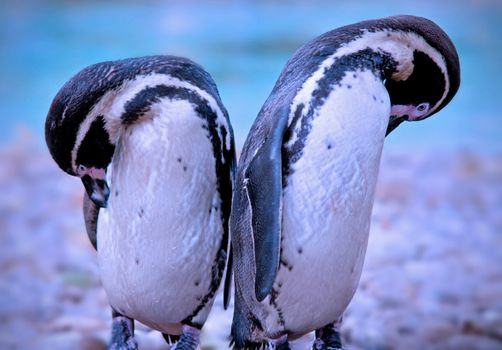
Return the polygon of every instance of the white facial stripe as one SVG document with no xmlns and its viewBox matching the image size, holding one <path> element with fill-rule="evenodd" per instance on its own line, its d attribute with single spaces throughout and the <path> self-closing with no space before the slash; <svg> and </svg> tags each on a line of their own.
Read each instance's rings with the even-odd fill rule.
<svg viewBox="0 0 502 350">
<path fill-rule="evenodd" d="M 336 52 L 323 61 L 317 70 L 306 80 L 293 100 L 287 126 L 290 126 L 294 116 L 297 106 L 302 103 L 307 107 L 312 97 L 312 93 L 317 89 L 319 80 L 324 76 L 325 69 L 336 63 L 336 59 L 368 48 L 377 51 L 389 53 L 398 64 L 397 71 L 392 78 L 396 80 L 404 80 L 408 78 L 413 71 L 413 53 L 415 50 L 424 52 L 435 62 L 442 72 L 445 78 L 445 90 L 440 100 L 429 110 L 429 114 L 433 113 L 439 106 L 447 96 L 450 86 L 449 78 L 445 61 L 441 54 L 427 43 L 422 37 L 415 33 L 409 32 L 386 30 L 374 32 L 365 31 L 360 37 L 357 37 L 352 41 L 342 45 Z M 294 142 L 294 134 L 290 142 Z"/>
<path fill-rule="evenodd" d="M 185 81 L 183 81 L 166 74 L 153 73 L 148 75 L 139 75 L 131 80 L 127 80 L 117 89 L 107 92 L 92 109 L 80 126 L 77 135 L 75 146 L 72 151 L 72 165 L 74 170 L 77 167 L 76 160 L 78 148 L 91 126 L 98 116 L 103 115 L 105 120 L 105 127 L 110 137 L 110 143 L 115 144 L 120 132 L 122 125 L 121 117 L 125 111 L 125 107 L 126 103 L 134 98 L 139 92 L 148 87 L 154 87 L 160 85 L 172 86 L 189 89 L 195 92 L 207 101 L 212 110 L 217 114 L 217 125 L 222 125 L 229 132 L 230 128 L 222 112 L 214 98 L 204 90 Z M 231 145 L 230 133 L 228 132 L 224 142 L 227 150 L 229 150 Z M 223 140 L 223 136 L 218 128 L 219 137 Z"/>
<path fill-rule="evenodd" d="M 59 123 L 62 123 L 66 117 L 66 114 L 68 106 L 66 106 L 63 111 L 61 119 L 61 122 Z"/>
</svg>

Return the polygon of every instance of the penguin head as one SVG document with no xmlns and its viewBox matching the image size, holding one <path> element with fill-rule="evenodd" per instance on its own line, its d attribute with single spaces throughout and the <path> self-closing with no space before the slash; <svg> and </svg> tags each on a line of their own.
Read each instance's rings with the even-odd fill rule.
<svg viewBox="0 0 502 350">
<path fill-rule="evenodd" d="M 60 168 L 69 174 L 80 178 L 90 199 L 99 207 L 106 207 L 110 190 L 105 179 L 107 167 L 111 161 L 114 151 L 115 145 L 110 133 L 110 129 L 104 114 L 106 102 L 104 98 L 113 88 L 113 81 L 106 78 L 107 63 L 87 67 L 69 80 L 60 90 L 54 99 L 48 113 L 45 126 L 45 137 L 50 153 Z"/>
<path fill-rule="evenodd" d="M 109 189 L 105 179 L 106 170 L 112 159 L 116 144 L 122 132 L 133 124 L 141 122 L 146 113 L 145 107 L 152 103 L 153 96 L 139 93 L 149 86 L 163 85 L 166 81 L 179 80 L 205 84 L 206 90 L 217 90 L 210 77 L 202 68 L 186 58 L 166 55 L 158 55 L 123 59 L 98 63 L 84 68 L 63 85 L 53 100 L 46 119 L 45 136 L 50 153 L 60 168 L 69 174 L 80 178 L 91 200 L 100 207 L 106 207 Z M 132 99 L 131 111 L 126 112 L 127 106 Z"/>
<path fill-rule="evenodd" d="M 391 115 L 387 131 L 387 135 L 404 121 L 416 121 L 425 119 L 436 113 L 449 103 L 458 90 L 460 83 L 460 65 L 458 55 L 452 42 L 446 33 L 437 25 L 433 22 L 424 18 L 412 16 L 396 16 L 380 20 L 385 23 L 388 31 L 387 36 L 400 43 L 404 50 L 400 53 L 394 53 L 393 57 L 401 68 L 385 80 L 385 85 L 391 99 Z"/>
</svg>

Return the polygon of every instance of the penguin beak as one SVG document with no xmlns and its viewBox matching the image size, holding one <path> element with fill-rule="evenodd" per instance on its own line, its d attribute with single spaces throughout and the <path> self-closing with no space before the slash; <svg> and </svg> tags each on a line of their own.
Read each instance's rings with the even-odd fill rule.
<svg viewBox="0 0 502 350">
<path fill-rule="evenodd" d="M 92 201 L 95 204 L 99 207 L 106 208 L 109 195 L 110 191 L 106 180 L 93 178 L 89 175 L 84 175 L 86 176 L 81 177 L 82 182 L 84 186 L 89 197 Z"/>
<path fill-rule="evenodd" d="M 391 115 L 386 133 L 385 137 L 386 136 L 387 136 L 395 129 L 404 121 L 406 120 L 406 116 L 399 116 Z"/>
</svg>

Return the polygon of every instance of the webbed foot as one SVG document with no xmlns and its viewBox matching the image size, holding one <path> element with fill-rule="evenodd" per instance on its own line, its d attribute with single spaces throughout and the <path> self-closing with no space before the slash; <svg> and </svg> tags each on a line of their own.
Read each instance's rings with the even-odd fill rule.
<svg viewBox="0 0 502 350">
<path fill-rule="evenodd" d="M 184 324 L 182 333 L 178 340 L 172 349 L 173 350 L 196 350 L 199 344 L 200 340 L 200 329 L 190 326 Z"/>
</svg>

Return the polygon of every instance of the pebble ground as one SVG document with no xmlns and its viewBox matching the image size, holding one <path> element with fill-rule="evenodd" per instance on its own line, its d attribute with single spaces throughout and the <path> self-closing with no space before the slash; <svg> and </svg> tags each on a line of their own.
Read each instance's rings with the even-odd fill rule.
<svg viewBox="0 0 502 350">
<path fill-rule="evenodd" d="M 502 350 L 502 157 L 457 152 L 441 154 L 384 154 L 382 162 L 374 209 L 369 245 L 363 274 L 358 290 L 346 313 L 342 330 L 346 349 L 360 350 L 427 349 L 466 350 L 475 349 Z M 80 181 L 61 172 L 46 153 L 42 153 L 35 146 L 25 145 L 0 149 L 0 349 L 95 350 L 105 349 L 109 337 L 110 317 L 106 296 L 101 288 L 95 254 L 85 234 L 81 210 L 82 188 Z M 202 350 L 227 349 L 232 310 L 223 311 L 219 295 L 209 319 L 204 328 Z M 139 325 L 136 333 L 141 350 L 168 349 L 158 333 Z M 294 343 L 294 349 L 309 349 L 313 336 L 309 335 Z"/>
</svg>

